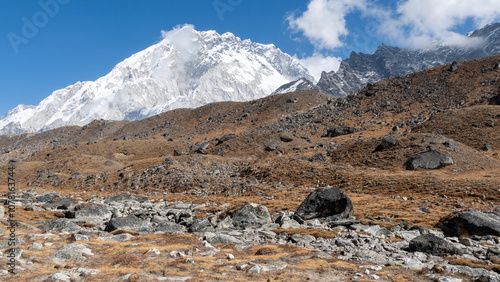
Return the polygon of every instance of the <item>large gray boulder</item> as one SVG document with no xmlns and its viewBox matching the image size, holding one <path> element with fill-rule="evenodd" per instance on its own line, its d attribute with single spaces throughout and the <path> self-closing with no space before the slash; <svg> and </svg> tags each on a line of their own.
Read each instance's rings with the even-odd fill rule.
<svg viewBox="0 0 500 282">
<path fill-rule="evenodd" d="M 430 169 L 437 169 L 454 163 L 453 159 L 449 156 L 435 151 L 428 151 L 426 152 L 417 154 L 411 157 L 405 164 L 407 170 L 416 170 L 417 168 Z"/>
<path fill-rule="evenodd" d="M 108 204 L 114 202 L 132 201 L 136 201 L 140 203 L 143 203 L 148 201 L 148 199 L 147 197 L 135 196 L 127 194 L 120 194 L 120 195 L 109 197 L 103 202 L 106 204 Z"/>
<path fill-rule="evenodd" d="M 127 217 L 120 217 L 111 219 L 106 228 L 107 231 L 113 231 L 119 229 L 135 231 L 140 232 L 154 232 L 154 228 L 151 226 L 150 222 L 143 220 L 135 216 L 129 216 Z"/>
<path fill-rule="evenodd" d="M 352 200 L 337 188 L 321 189 L 311 192 L 305 200 L 301 204 L 295 213 L 298 216 L 303 219 L 326 218 L 333 220 L 345 219 L 351 217 L 354 211 Z"/>
<path fill-rule="evenodd" d="M 409 242 L 409 246 L 408 250 L 411 252 L 422 252 L 438 256 L 445 256 L 457 254 L 463 254 L 463 251 L 454 246 L 451 242 L 449 242 L 442 238 L 440 238 L 430 232 L 429 234 L 425 234 L 417 237 L 413 239 Z"/>
<path fill-rule="evenodd" d="M 272 220 L 267 208 L 266 206 L 255 204 L 246 204 L 241 208 L 235 211 L 231 216 L 234 226 L 239 228 L 243 228 L 255 226 L 261 226 L 265 224 L 272 223 Z"/>
<path fill-rule="evenodd" d="M 61 233 L 65 232 L 72 233 L 76 233 L 82 230 L 82 228 L 76 224 L 67 219 L 63 218 L 58 219 L 48 220 L 42 224 L 42 225 L 38 227 L 44 231 L 44 232 L 57 233 Z"/>
<path fill-rule="evenodd" d="M 452 236 L 461 236 L 466 235 L 470 236 L 474 235 L 485 236 L 487 235 L 500 236 L 500 216 L 497 214 L 492 214 L 470 209 L 471 210 L 467 210 L 454 212 L 440 220 L 437 226 L 442 229 L 445 234 Z"/>
</svg>

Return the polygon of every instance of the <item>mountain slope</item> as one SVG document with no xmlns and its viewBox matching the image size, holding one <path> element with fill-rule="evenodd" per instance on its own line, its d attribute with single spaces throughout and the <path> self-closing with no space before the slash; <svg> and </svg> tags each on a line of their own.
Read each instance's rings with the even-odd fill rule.
<svg viewBox="0 0 500 282">
<path fill-rule="evenodd" d="M 44 100 L 37 107 L 21 105 L 12 110 L 0 120 L 0 134 L 14 134 L 41 131 L 68 125 L 84 125 L 96 119 L 117 120 L 135 120 L 145 118 L 172 109 L 186 107 L 195 107 L 218 101 L 246 101 L 260 98 L 269 95 L 279 86 L 301 77 L 311 78 L 307 70 L 294 59 L 283 53 L 273 45 L 263 45 L 240 39 L 229 33 L 221 35 L 214 31 L 198 32 L 191 26 L 187 25 L 165 33 L 162 41 L 132 56 L 119 64 L 107 75 L 92 82 L 79 82 L 64 89 L 58 90 Z"/>
<path fill-rule="evenodd" d="M 338 71 L 327 72 L 323 72 L 321 77 L 317 85 L 323 93 L 338 97 L 342 97 L 361 89 L 369 83 L 373 83 L 383 79 L 405 75 L 440 65 L 450 63 L 454 61 L 460 61 L 486 57 L 493 55 L 500 54 L 500 23 L 485 26 L 470 33 L 466 37 L 466 41 L 471 42 L 476 42 L 475 47 L 459 47 L 436 43 L 424 49 L 407 49 L 395 47 L 391 47 L 383 44 L 376 50 L 374 54 L 365 54 L 352 52 L 350 57 L 342 62 Z"/>
</svg>

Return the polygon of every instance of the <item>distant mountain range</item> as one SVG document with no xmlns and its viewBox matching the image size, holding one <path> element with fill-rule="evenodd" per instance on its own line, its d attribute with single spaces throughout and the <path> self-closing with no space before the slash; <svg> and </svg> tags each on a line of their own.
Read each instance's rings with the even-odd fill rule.
<svg viewBox="0 0 500 282">
<path fill-rule="evenodd" d="M 308 70 L 295 59 L 272 45 L 264 45 L 241 39 L 230 33 L 220 34 L 214 31 L 199 32 L 189 25 L 167 32 L 162 41 L 134 55 L 120 63 L 108 74 L 95 81 L 80 82 L 54 92 L 36 106 L 19 105 L 0 119 L 0 134 L 16 134 L 43 131 L 63 126 L 87 124 L 96 119 L 117 120 L 138 120 L 177 108 L 191 108 L 218 101 L 248 101 L 264 97 L 272 94 L 311 89 L 337 97 L 342 97 L 380 80 L 408 74 L 450 62 L 485 57 L 500 53 L 500 23 L 495 23 L 472 32 L 465 36 L 483 42 L 473 48 L 456 47 L 442 43 L 436 43 L 424 49 L 406 49 L 381 45 L 374 54 L 352 53 L 350 57 L 342 62 L 338 71 L 324 72 L 316 85 Z"/>
<path fill-rule="evenodd" d="M 500 23 L 495 23 L 476 30 L 465 36 L 470 39 L 475 39 L 480 42 L 477 46 L 468 48 L 462 47 L 456 47 L 442 43 L 436 43 L 423 49 L 408 49 L 388 46 L 384 44 L 378 47 L 374 54 L 365 54 L 352 52 L 349 58 L 342 61 L 338 71 L 323 72 L 319 81 L 316 85 L 308 81 L 301 79 L 295 82 L 288 83 L 288 87 L 284 85 L 276 92 L 283 93 L 295 90 L 297 83 L 300 89 L 313 89 L 337 97 L 341 97 L 346 96 L 364 87 L 369 83 L 373 83 L 387 78 L 401 76 L 455 61 L 460 61 L 486 57 L 498 54 L 500 54 Z"/>
</svg>

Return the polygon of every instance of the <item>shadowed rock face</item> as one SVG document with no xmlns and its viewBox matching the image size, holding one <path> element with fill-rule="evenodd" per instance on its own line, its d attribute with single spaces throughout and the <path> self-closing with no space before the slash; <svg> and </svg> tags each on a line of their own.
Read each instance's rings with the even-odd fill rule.
<svg viewBox="0 0 500 282">
<path fill-rule="evenodd" d="M 451 236 L 474 235 L 485 236 L 487 235 L 500 236 L 500 216 L 497 214 L 489 214 L 475 210 L 462 211 L 454 212 L 440 220 L 437 226 L 440 228 L 447 234 Z"/>
<path fill-rule="evenodd" d="M 490 101 L 489 105 L 500 105 L 500 95 L 496 95 L 498 96 L 493 97 Z"/>
<path fill-rule="evenodd" d="M 437 169 L 447 165 L 450 165 L 454 163 L 452 158 L 450 156 L 433 151 L 421 153 L 410 158 L 405 164 L 407 170 L 416 170 L 417 168 L 432 169 Z"/>
<path fill-rule="evenodd" d="M 295 213 L 295 214 L 304 219 L 323 218 L 331 217 L 333 220 L 345 219 L 353 215 L 354 210 L 352 201 L 337 188 L 332 188 L 330 189 L 319 189 L 313 192 L 304 200 Z"/>
</svg>

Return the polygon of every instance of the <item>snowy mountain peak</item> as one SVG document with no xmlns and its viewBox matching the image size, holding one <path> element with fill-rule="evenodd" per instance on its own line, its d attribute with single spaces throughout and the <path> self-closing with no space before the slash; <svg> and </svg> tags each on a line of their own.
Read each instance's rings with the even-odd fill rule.
<svg viewBox="0 0 500 282">
<path fill-rule="evenodd" d="M 110 73 L 94 81 L 80 82 L 54 92 L 35 107 L 20 105 L 0 119 L 0 134 L 14 134 L 41 131 L 68 125 L 84 125 L 96 119 L 119 120 L 135 120 L 145 118 L 172 109 L 184 107 L 195 107 L 218 101 L 246 101 L 260 98 L 269 95 L 279 86 L 302 77 L 312 79 L 307 70 L 297 60 L 282 52 L 272 44 L 266 45 L 255 43 L 249 40 L 242 40 L 231 33 L 225 33 L 221 35 L 214 31 L 196 31 L 192 25 L 184 25 L 162 33 L 162 41 L 131 56 L 115 66 Z"/>
</svg>

